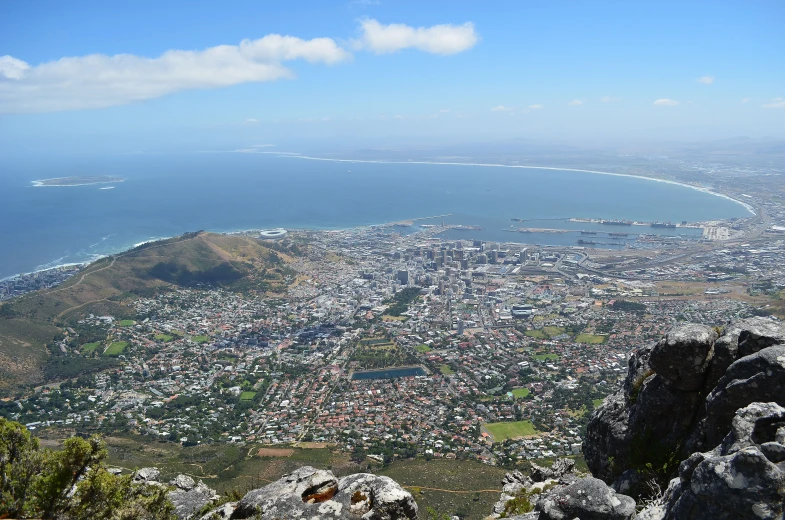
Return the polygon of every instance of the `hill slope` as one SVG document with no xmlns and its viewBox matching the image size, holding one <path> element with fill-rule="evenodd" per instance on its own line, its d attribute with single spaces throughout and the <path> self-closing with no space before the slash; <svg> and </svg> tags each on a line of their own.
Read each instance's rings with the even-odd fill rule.
<svg viewBox="0 0 785 520">
<path fill-rule="evenodd" d="M 117 255 L 97 261 L 59 287 L 29 294 L 5 303 L 0 308 L 0 394 L 19 384 L 43 381 L 42 367 L 49 356 L 45 345 L 61 334 L 64 328 L 90 314 L 101 315 L 109 314 L 119 318 L 132 318 L 134 313 L 128 303 L 141 296 L 149 296 L 178 287 L 218 286 L 233 290 L 279 293 L 284 291 L 293 274 L 286 264 L 292 259 L 287 255 L 273 250 L 250 238 L 197 232 L 166 240 L 149 243 Z"/>
</svg>

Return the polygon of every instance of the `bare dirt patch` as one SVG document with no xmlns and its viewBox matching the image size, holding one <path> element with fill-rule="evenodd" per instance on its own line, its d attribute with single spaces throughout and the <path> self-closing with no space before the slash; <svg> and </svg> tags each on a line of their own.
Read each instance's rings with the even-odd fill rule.
<svg viewBox="0 0 785 520">
<path fill-rule="evenodd" d="M 257 456 L 264 457 L 290 457 L 294 453 L 294 449 L 280 448 L 260 448 L 257 452 Z"/>
<path fill-rule="evenodd" d="M 335 443 L 317 442 L 302 442 L 297 446 L 304 449 L 316 449 L 331 448 L 335 446 Z"/>
</svg>

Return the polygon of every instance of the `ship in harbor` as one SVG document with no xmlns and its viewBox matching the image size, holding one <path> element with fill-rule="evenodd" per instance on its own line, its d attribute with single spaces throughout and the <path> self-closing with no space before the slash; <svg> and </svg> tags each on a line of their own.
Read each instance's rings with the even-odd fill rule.
<svg viewBox="0 0 785 520">
<path fill-rule="evenodd" d="M 629 236 L 629 234 L 624 232 L 611 232 L 607 234 L 611 237 L 625 237 Z"/>
<path fill-rule="evenodd" d="M 580 239 L 576 241 L 578 242 L 576 243 L 583 245 L 593 245 L 599 243 L 597 242 L 592 240 L 588 240 Z"/>
<path fill-rule="evenodd" d="M 580 231 L 581 235 L 597 235 L 597 232 L 595 231 Z"/>
<path fill-rule="evenodd" d="M 467 231 L 477 231 L 482 230 L 482 227 L 473 225 L 449 225 L 445 227 L 447 227 L 452 230 Z"/>
<path fill-rule="evenodd" d="M 601 224 L 606 225 L 610 225 L 631 226 L 633 222 L 629 220 L 625 220 L 613 219 L 611 220 L 604 220 L 600 221 Z"/>
<path fill-rule="evenodd" d="M 669 221 L 665 222 L 661 222 L 657 221 L 652 223 L 651 222 L 650 227 L 655 228 L 676 228 L 677 226 L 676 224 Z"/>
</svg>

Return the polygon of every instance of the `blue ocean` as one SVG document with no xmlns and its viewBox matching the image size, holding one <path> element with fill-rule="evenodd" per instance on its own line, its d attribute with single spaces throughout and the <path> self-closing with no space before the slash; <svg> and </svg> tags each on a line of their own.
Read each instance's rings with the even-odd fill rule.
<svg viewBox="0 0 785 520">
<path fill-rule="evenodd" d="M 315 160 L 271 154 L 233 153 L 183 153 L 82 156 L 78 158 L 5 161 L 0 172 L 0 278 L 63 264 L 83 262 L 131 247 L 141 242 L 201 229 L 219 232 L 278 227 L 290 228 L 335 229 L 378 224 L 450 213 L 449 217 L 416 222 L 422 224 L 448 223 L 482 227 L 481 231 L 453 230 L 446 237 L 543 244 L 575 245 L 575 234 L 511 233 L 513 227 L 591 229 L 608 228 L 597 224 L 530 219 L 590 218 L 680 222 L 749 216 L 749 211 L 738 202 L 678 185 L 630 177 L 602 175 L 576 171 L 437 164 L 346 162 Z M 58 177 L 108 175 L 126 178 L 123 183 L 63 187 L 34 187 L 31 181 Z M 666 230 L 662 233 L 696 233 L 691 230 Z M 652 232 L 651 228 L 635 228 L 630 233 Z M 525 219 L 525 223 L 512 222 L 512 218 Z"/>
</svg>

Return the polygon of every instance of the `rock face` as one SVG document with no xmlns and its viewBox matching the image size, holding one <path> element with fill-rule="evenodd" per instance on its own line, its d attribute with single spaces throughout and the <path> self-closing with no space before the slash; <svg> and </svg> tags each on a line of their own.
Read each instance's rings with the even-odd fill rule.
<svg viewBox="0 0 785 520">
<path fill-rule="evenodd" d="M 692 432 L 697 412 L 701 405 L 700 394 L 696 391 L 680 390 L 669 380 L 655 373 L 650 361 L 660 345 L 666 349 L 680 350 L 678 342 L 669 346 L 665 341 L 655 346 L 645 347 L 634 352 L 629 361 L 628 375 L 621 389 L 607 398 L 602 406 L 595 411 L 588 425 L 583 447 L 584 456 L 593 475 L 610 483 L 618 479 L 625 471 L 645 463 L 645 450 L 668 452 L 672 446 L 679 446 Z M 628 474 L 618 482 L 617 490 L 625 493 L 633 490 L 638 485 Z M 684 371 L 675 369 L 670 374 L 680 374 L 682 386 L 689 379 Z M 699 337 L 714 338 L 702 328 L 696 330 Z M 683 330 L 676 338 L 686 339 Z M 695 341 L 687 340 L 685 345 L 694 345 Z M 701 350 L 693 347 L 692 351 Z"/>
<path fill-rule="evenodd" d="M 713 328 L 694 323 L 673 328 L 658 344 L 634 350 L 628 365 L 628 374 L 621 389 L 592 414 L 582 450 L 593 475 L 612 484 L 616 491 L 638 495 L 643 491 L 647 480 L 678 472 L 679 477 L 670 481 L 664 500 L 648 508 L 639 516 L 644 519 L 783 518 L 785 454 L 785 422 L 782 417 L 785 393 L 785 324 L 770 319 L 754 318 L 729 324 L 719 335 Z"/>
<path fill-rule="evenodd" d="M 235 504 L 226 504 L 204 516 L 203 520 L 224 519 L 249 519 L 268 520 L 289 518 L 318 519 L 354 519 L 377 520 L 417 519 L 418 507 L 411 494 L 390 478 L 368 474 L 357 474 L 338 479 L 330 472 L 305 466 L 262 488 L 251 491 Z"/>
<path fill-rule="evenodd" d="M 719 518 L 782 519 L 785 512 L 785 435 L 785 409 L 775 403 L 753 403 L 737 412 L 732 422 L 732 429 L 720 445 L 710 452 L 693 454 L 680 465 L 678 478 L 672 479 L 662 503 L 650 507 L 642 513 L 642 517 L 654 520 L 707 520 Z"/>
<path fill-rule="evenodd" d="M 706 445 L 712 446 L 720 442 L 730 427 L 736 410 L 753 401 L 763 402 L 776 401 L 785 406 L 785 344 L 764 348 L 738 360 L 729 366 L 725 374 L 706 398 L 706 417 L 702 427 Z"/>
<path fill-rule="evenodd" d="M 651 353 L 649 362 L 651 367 L 656 373 L 669 382 L 672 387 L 681 391 L 696 391 L 703 387 L 705 378 L 714 354 L 714 343 L 718 336 L 714 329 L 705 325 L 695 324 L 686 324 L 673 329 L 655 346 Z"/>
</svg>

